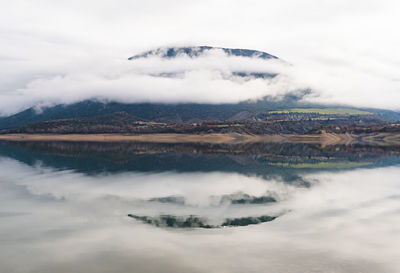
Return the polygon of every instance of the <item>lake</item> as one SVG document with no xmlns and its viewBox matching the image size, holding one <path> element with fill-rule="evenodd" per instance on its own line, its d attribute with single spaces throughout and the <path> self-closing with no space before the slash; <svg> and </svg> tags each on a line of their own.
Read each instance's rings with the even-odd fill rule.
<svg viewBox="0 0 400 273">
<path fill-rule="evenodd" d="M 400 147 L 349 145 L 325 146 L 287 143 L 283 144 L 254 143 L 244 144 L 184 144 L 68 142 L 0 142 L 0 272 L 8 273 L 17 272 L 53 273 L 64 272 L 175 272 L 269 272 L 273 273 L 350 272 L 393 273 L 400 272 L 399 247 L 400 241 Z"/>
</svg>

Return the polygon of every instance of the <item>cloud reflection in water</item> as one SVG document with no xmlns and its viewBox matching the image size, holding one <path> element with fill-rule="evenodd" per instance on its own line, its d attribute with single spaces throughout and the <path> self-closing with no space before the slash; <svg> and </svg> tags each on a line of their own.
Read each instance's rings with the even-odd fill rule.
<svg viewBox="0 0 400 273">
<path fill-rule="evenodd" d="M 309 188 L 275 179 L 237 173 L 215 172 L 178 173 L 173 171 L 156 173 L 129 172 L 90 175 L 71 170 L 61 170 L 38 164 L 29 165 L 3 156 L 0 161 L 0 223 L 0 237 L 1 243 L 0 262 L 4 272 L 229 272 L 329 272 L 384 272 L 399 272 L 400 264 L 396 258 L 400 236 L 399 203 L 396 197 L 400 195 L 400 166 L 330 172 L 326 170 L 300 174 L 301 178 L 309 183 Z M 227 219 L 267 215 L 282 215 L 273 221 L 262 224 L 237 227 L 224 227 L 216 229 L 187 229 L 159 228 L 128 217 L 129 213 L 150 217 L 169 215 L 180 217 L 192 215 L 204 218 L 213 225 L 220 223 Z M 271 197 L 270 202 L 253 202 L 248 200 L 261 200 L 266 196 Z"/>
</svg>

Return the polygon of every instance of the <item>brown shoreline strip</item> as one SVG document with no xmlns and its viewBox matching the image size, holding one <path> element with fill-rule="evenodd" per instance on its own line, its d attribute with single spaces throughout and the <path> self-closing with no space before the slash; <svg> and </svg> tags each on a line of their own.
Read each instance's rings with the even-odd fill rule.
<svg viewBox="0 0 400 273">
<path fill-rule="evenodd" d="M 266 142 L 279 143 L 283 142 L 304 143 L 336 143 L 343 142 L 343 136 L 326 134 L 322 135 L 257 135 L 235 134 L 156 134 L 134 135 L 110 134 L 7 134 L 3 135 L 0 135 L 0 140 L 15 141 L 69 141 L 76 142 L 80 141 L 95 142 L 119 142 L 123 141 L 142 142 L 167 143 L 208 143 L 213 144 L 236 143 L 261 142 Z"/>
<path fill-rule="evenodd" d="M 258 135 L 236 134 L 156 134 L 134 135 L 112 134 L 6 134 L 0 135 L 0 140 L 13 141 L 54 141 L 77 142 L 138 142 L 161 143 L 198 143 L 221 144 L 233 144 L 262 142 L 269 143 L 292 143 L 319 144 L 323 146 L 343 144 L 367 143 L 377 145 L 400 145 L 400 134 L 380 134 L 364 136 L 344 134 L 338 134 L 324 133 L 326 134 L 304 135 L 296 135 L 292 134 L 282 135 Z"/>
</svg>

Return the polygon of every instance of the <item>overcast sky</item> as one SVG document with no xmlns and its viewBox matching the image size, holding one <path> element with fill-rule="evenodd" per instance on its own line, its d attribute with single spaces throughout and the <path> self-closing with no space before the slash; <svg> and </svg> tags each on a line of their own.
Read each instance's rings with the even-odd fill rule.
<svg viewBox="0 0 400 273">
<path fill-rule="evenodd" d="M 276 96 L 304 88 L 310 88 L 314 91 L 305 100 L 331 104 L 345 104 L 366 107 L 376 107 L 400 110 L 400 35 L 398 29 L 400 25 L 400 1 L 370 0 L 334 0 L 226 1 L 148 0 L 144 1 L 124 0 L 78 0 L 58 1 L 50 0 L 14 1 L 2 1 L 0 12 L 0 115 L 8 115 L 28 107 L 67 103 L 93 98 L 131 102 L 151 101 L 156 102 L 208 102 L 212 103 L 233 102 L 270 95 Z M 203 45 L 254 49 L 264 51 L 279 57 L 293 65 L 289 66 L 273 63 L 227 57 L 217 51 L 191 63 L 187 58 L 179 58 L 172 62 L 154 59 L 138 63 L 130 62 L 127 57 L 158 46 Z M 274 80 L 257 80 L 243 81 L 225 77 L 229 72 L 242 64 L 251 71 L 277 71 L 282 75 Z M 183 68 L 191 68 L 180 78 L 154 78 L 151 74 L 153 69 L 158 72 L 179 70 Z"/>
</svg>

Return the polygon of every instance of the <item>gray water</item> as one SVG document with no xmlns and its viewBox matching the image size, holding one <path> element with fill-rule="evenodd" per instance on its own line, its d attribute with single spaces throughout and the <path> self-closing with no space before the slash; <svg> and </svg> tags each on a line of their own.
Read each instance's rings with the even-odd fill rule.
<svg viewBox="0 0 400 273">
<path fill-rule="evenodd" d="M 22 272 L 54 273 L 63 272 L 252 272 L 290 273 L 295 272 L 400 272 L 399 248 L 400 240 L 400 179 L 399 150 L 396 146 L 383 148 L 347 146 L 327 147 L 288 144 L 210 145 L 190 144 L 174 145 L 119 143 L 12 143 L 1 142 L 0 148 L 0 273 Z"/>
</svg>

